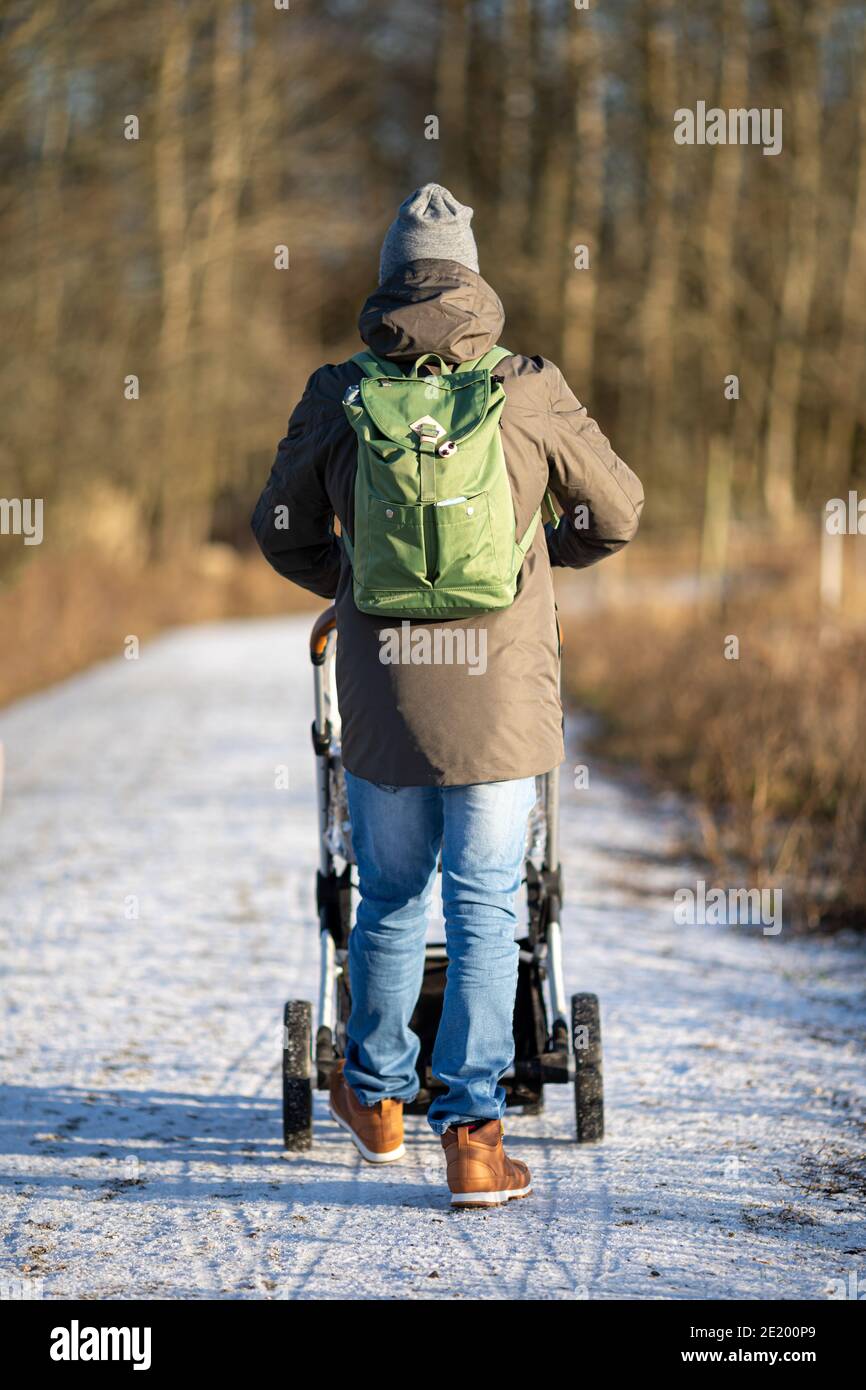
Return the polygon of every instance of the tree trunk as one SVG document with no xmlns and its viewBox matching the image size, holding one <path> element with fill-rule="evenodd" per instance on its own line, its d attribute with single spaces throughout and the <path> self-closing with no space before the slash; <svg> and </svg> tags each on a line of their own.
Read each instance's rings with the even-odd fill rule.
<svg viewBox="0 0 866 1390">
<path fill-rule="evenodd" d="M 580 384 L 580 393 L 589 401 L 592 397 L 597 298 L 601 253 L 600 247 L 604 189 L 605 123 L 601 39 L 590 11 L 571 15 L 570 59 L 575 78 L 577 97 L 574 108 L 567 233 L 569 265 L 564 284 L 562 354 L 565 374 Z M 589 268 L 577 269 L 574 265 L 574 247 L 586 244 L 589 254 Z"/>
<path fill-rule="evenodd" d="M 467 156 L 469 139 L 467 94 L 469 51 L 469 28 L 467 0 L 445 0 L 441 5 L 441 22 L 436 80 L 435 114 L 439 117 L 441 179 L 462 201 L 466 198 Z"/>
<path fill-rule="evenodd" d="M 63 159 L 69 134 L 69 107 L 62 80 L 66 56 L 64 41 L 58 38 L 59 51 L 50 47 L 46 60 L 47 78 L 38 174 L 34 186 L 35 210 L 35 348 L 40 368 L 33 379 L 35 412 L 39 425 L 40 445 L 36 460 L 48 460 L 53 456 L 57 433 L 57 403 L 62 367 L 58 352 L 64 285 L 65 248 L 63 242 Z M 49 7 L 51 25 L 58 21 L 58 6 L 55 0 Z M 39 461 L 33 473 L 38 477 L 43 468 Z"/>
<path fill-rule="evenodd" d="M 163 0 L 163 42 L 156 97 L 155 172 L 156 213 L 162 281 L 162 313 L 157 345 L 160 393 L 154 402 L 151 384 L 143 382 L 143 391 L 151 409 L 161 410 L 161 444 L 154 468 L 154 495 L 147 501 L 158 513 L 163 543 L 171 531 L 177 531 L 182 500 L 176 496 L 177 483 L 184 461 L 181 449 L 190 381 L 188 358 L 192 309 L 192 270 L 187 239 L 187 205 L 184 157 L 184 132 L 181 107 L 189 71 L 192 42 L 190 17 L 186 8 L 172 0 Z"/>
<path fill-rule="evenodd" d="M 789 107 L 794 117 L 794 144 L 791 168 L 792 185 L 788 202 L 788 248 L 783 278 L 770 390 L 765 459 L 764 495 L 768 512 L 781 529 L 791 529 L 796 510 L 795 478 L 797 451 L 797 416 L 801 394 L 806 338 L 818 263 L 818 217 L 821 177 L 821 109 L 819 40 L 825 16 L 810 3 L 799 33 L 793 32 L 800 15 L 786 8 L 786 0 L 779 0 L 778 10 L 789 53 L 791 82 Z"/>
<path fill-rule="evenodd" d="M 500 230 L 511 255 L 518 257 L 526 241 L 531 212 L 530 201 L 530 170 L 532 91 L 530 79 L 531 59 L 531 30 L 529 0 L 505 0 L 503 7 L 502 34 L 502 59 L 504 67 L 503 105 L 498 188 L 499 196 Z"/>
<path fill-rule="evenodd" d="M 677 65 L 676 36 L 673 25 L 674 9 L 672 0 L 659 0 L 652 10 L 647 37 L 648 46 L 647 65 L 648 117 L 651 124 L 647 177 L 650 194 L 649 222 L 651 245 L 639 322 L 644 374 L 646 442 L 651 455 L 665 455 L 670 462 L 675 341 L 674 323 L 679 275 L 680 234 L 675 215 L 676 170 L 679 166 L 672 143 L 671 120 L 677 105 Z"/>
<path fill-rule="evenodd" d="M 216 20 L 212 60 L 210 191 L 206 212 L 207 226 L 203 255 L 203 277 L 199 330 L 203 347 L 200 398 L 204 401 L 205 413 L 197 432 L 205 445 L 197 462 L 198 480 L 199 538 L 204 540 L 209 524 L 208 498 L 212 500 L 224 468 L 234 458 L 233 417 L 231 390 L 233 375 L 233 282 L 238 230 L 239 196 L 243 175 L 243 68 L 239 11 L 235 0 L 221 0 Z"/>
<path fill-rule="evenodd" d="M 839 336 L 835 375 L 839 390 L 832 403 L 824 449 L 823 477 L 829 490 L 843 492 L 850 482 L 856 432 L 859 424 L 865 422 L 862 401 L 866 372 L 866 237 L 866 68 L 863 51 L 861 55 L 857 146 L 859 153 L 855 201 L 852 214 L 841 301 Z"/>
<path fill-rule="evenodd" d="M 704 408 L 710 422 L 701 569 L 722 574 L 726 569 L 734 453 L 732 443 L 738 402 L 724 398 L 724 378 L 733 373 L 742 376 L 734 313 L 734 273 L 743 153 L 741 145 L 715 148 L 703 232 L 704 288 L 708 320 L 705 353 Z M 748 82 L 746 23 L 742 0 L 723 0 L 721 40 L 722 61 L 716 105 L 725 109 L 744 107 Z"/>
</svg>

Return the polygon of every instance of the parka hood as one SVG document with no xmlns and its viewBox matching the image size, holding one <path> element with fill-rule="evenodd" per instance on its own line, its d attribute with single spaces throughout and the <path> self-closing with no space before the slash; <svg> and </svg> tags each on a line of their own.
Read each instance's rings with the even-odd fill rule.
<svg viewBox="0 0 866 1390">
<path fill-rule="evenodd" d="M 430 352 L 437 353 L 450 364 L 476 359 L 498 343 L 504 324 L 504 310 L 497 294 L 481 276 L 458 262 L 435 259 L 419 259 L 402 266 L 366 300 L 359 319 L 360 337 L 378 357 L 397 360 L 411 358 Z"/>
</svg>

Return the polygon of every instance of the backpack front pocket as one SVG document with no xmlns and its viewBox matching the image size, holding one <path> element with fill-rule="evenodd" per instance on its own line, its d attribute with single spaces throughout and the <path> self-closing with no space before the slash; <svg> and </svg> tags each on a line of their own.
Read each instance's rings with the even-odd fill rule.
<svg viewBox="0 0 866 1390">
<path fill-rule="evenodd" d="M 462 589 L 477 587 L 488 588 L 496 586 L 501 579 L 492 530 L 488 494 L 484 492 L 428 508 L 434 519 L 436 554 L 428 556 L 428 575 L 432 564 L 434 587 Z"/>
<path fill-rule="evenodd" d="M 402 505 L 386 501 L 369 495 L 366 543 L 363 554 L 363 574 L 361 581 L 365 590 L 406 591 L 415 588 L 429 588 L 424 533 L 424 512 L 428 509 L 420 505 Z"/>
</svg>

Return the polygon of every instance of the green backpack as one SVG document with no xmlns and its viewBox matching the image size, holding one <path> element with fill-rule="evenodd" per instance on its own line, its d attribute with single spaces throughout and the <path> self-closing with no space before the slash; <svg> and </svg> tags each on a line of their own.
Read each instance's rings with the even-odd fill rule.
<svg viewBox="0 0 866 1390">
<path fill-rule="evenodd" d="M 356 607 L 369 614 L 417 619 L 460 618 L 509 606 L 515 598 L 519 571 L 541 515 L 537 510 L 522 536 L 516 536 L 514 509 L 498 424 L 506 396 L 501 382 L 492 379 L 491 371 L 510 352 L 497 346 L 479 358 L 451 369 L 436 353 L 420 356 L 407 376 L 394 364 L 365 351 L 352 358 L 365 373 L 360 383 L 349 388 L 342 403 L 359 442 L 354 498 L 354 543 L 342 532 L 352 569 Z M 418 376 L 419 368 L 432 357 L 439 363 L 441 375 Z"/>
</svg>

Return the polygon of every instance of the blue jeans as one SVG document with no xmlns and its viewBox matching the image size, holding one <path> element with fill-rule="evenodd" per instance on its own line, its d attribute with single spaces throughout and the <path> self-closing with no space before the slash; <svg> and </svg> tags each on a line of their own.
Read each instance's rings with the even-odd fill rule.
<svg viewBox="0 0 866 1390">
<path fill-rule="evenodd" d="M 501 1118 L 506 1096 L 498 1081 L 514 1060 L 513 1017 L 518 963 L 513 902 L 522 878 L 527 818 L 535 799 L 535 778 L 460 786 L 386 787 L 345 773 L 353 841 L 359 874 L 360 900 L 348 948 L 352 1008 L 347 1030 L 345 1077 L 362 1102 L 371 1106 L 384 1097 L 412 1101 L 420 1087 L 415 1069 L 420 1043 L 408 1026 L 422 986 L 427 913 L 435 881 L 440 847 L 448 967 L 442 1014 L 432 1059 L 433 1075 L 448 1088 L 429 1106 L 428 1122 L 439 1135 L 456 1122 Z"/>
</svg>

